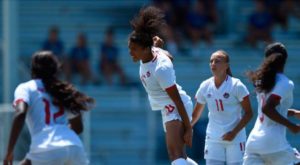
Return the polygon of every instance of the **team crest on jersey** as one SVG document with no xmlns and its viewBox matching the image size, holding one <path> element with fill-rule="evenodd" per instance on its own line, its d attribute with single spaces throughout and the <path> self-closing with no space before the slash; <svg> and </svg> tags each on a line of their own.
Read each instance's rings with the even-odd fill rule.
<svg viewBox="0 0 300 165">
<path fill-rule="evenodd" d="M 227 93 L 224 93 L 223 97 L 227 99 L 228 98 L 230 97 L 229 93 L 225 92 Z"/>
<path fill-rule="evenodd" d="M 207 98 L 211 98 L 211 94 L 207 94 Z"/>
<path fill-rule="evenodd" d="M 147 71 L 146 76 L 149 77 L 150 77 L 151 74 L 150 71 Z"/>
</svg>

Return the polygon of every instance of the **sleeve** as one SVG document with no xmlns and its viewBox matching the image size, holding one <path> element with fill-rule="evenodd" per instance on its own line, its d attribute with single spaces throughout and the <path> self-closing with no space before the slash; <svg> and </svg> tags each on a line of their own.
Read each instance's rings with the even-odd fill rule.
<svg viewBox="0 0 300 165">
<path fill-rule="evenodd" d="M 236 85 L 236 96 L 237 98 L 240 102 L 243 101 L 244 98 L 249 95 L 249 92 L 246 86 L 239 80 Z"/>
<path fill-rule="evenodd" d="M 163 89 L 166 89 L 176 84 L 176 81 L 175 72 L 173 68 L 174 67 L 168 66 L 162 66 L 164 67 L 160 67 L 155 71 L 155 75 L 160 85 Z"/>
<path fill-rule="evenodd" d="M 201 104 L 206 104 L 206 101 L 204 95 L 204 84 L 202 83 L 198 89 L 195 96 L 196 101 Z"/>
<path fill-rule="evenodd" d="M 271 93 L 271 95 L 273 95 L 278 96 L 281 100 L 281 98 L 285 98 L 288 94 L 288 93 L 293 91 L 294 86 L 292 82 L 282 81 L 278 81 L 275 85 Z"/>
<path fill-rule="evenodd" d="M 19 102 L 24 102 L 28 104 L 29 106 L 30 100 L 30 95 L 28 87 L 27 88 L 24 84 L 20 84 L 16 89 L 14 93 L 14 99 L 13 104 L 14 108 Z"/>
</svg>

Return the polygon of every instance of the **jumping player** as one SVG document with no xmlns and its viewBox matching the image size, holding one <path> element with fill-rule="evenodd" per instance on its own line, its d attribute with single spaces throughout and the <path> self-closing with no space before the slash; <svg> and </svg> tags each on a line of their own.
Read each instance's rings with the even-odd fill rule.
<svg viewBox="0 0 300 165">
<path fill-rule="evenodd" d="M 83 145 L 77 134 L 81 133 L 83 129 L 82 119 L 81 115 L 83 111 L 89 110 L 94 101 L 93 99 L 78 91 L 70 84 L 65 82 L 60 81 L 57 77 L 60 65 L 55 55 L 48 51 L 41 51 L 34 54 L 32 58 L 32 64 L 31 68 L 32 80 L 20 84 L 15 91 L 15 98 L 13 104 L 16 110 L 16 112 L 12 126 L 6 155 L 3 164 L 6 165 L 11 165 L 13 161 L 13 151 L 20 132 L 24 124 L 25 119 L 31 135 L 31 142 L 30 149 L 25 159 L 21 164 L 27 165 L 30 164 L 37 165 L 41 164 L 46 165 L 85 165 L 89 163 L 83 148 Z"/>
<path fill-rule="evenodd" d="M 130 54 L 134 62 L 140 61 L 140 78 L 145 89 L 148 94 L 148 96 L 152 110 L 161 110 L 162 118 L 166 134 L 166 141 L 169 157 L 173 165 L 179 165 L 196 164 L 195 162 L 187 157 L 185 150 L 185 145 L 192 146 L 192 128 L 190 123 L 192 110 L 192 103 L 190 98 L 176 82 L 175 72 L 170 57 L 166 51 L 154 46 L 154 37 L 159 35 L 165 24 L 164 16 L 160 10 L 154 7 L 150 6 L 140 10 L 139 14 L 131 21 L 131 25 L 134 31 L 130 34 L 128 43 Z"/>
<path fill-rule="evenodd" d="M 194 126 L 199 119 L 206 103 L 209 111 L 208 117 L 209 121 L 207 127 L 206 133 L 204 157 L 206 160 L 206 165 L 224 165 L 225 163 L 228 165 L 238 165 L 242 164 L 245 147 L 246 137 L 245 127 L 252 117 L 252 110 L 249 99 L 249 93 L 246 87 L 239 79 L 232 77 L 232 75 L 229 64 L 229 56 L 224 50 L 218 50 L 211 55 L 210 62 L 210 66 L 213 76 L 210 78 L 202 82 L 195 96 L 197 102 L 194 109 L 193 114 L 192 126 Z"/>
</svg>

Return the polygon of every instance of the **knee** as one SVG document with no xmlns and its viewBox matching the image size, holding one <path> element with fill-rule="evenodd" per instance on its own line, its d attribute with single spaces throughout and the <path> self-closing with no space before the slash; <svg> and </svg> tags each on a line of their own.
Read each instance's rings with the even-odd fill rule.
<svg viewBox="0 0 300 165">
<path fill-rule="evenodd" d="M 176 147 L 168 146 L 168 153 L 170 160 L 174 160 L 180 158 L 184 158 L 184 153 L 182 148 Z"/>
</svg>

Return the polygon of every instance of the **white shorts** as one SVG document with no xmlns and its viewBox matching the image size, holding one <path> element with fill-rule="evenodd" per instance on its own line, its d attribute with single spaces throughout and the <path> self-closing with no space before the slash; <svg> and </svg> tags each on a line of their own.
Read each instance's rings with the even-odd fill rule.
<svg viewBox="0 0 300 165">
<path fill-rule="evenodd" d="M 223 161 L 223 162 L 232 163 L 240 163 L 243 161 L 243 157 L 245 149 L 245 142 L 238 143 L 222 142 L 215 142 L 207 141 L 205 142 L 204 157 L 205 159 Z"/>
<path fill-rule="evenodd" d="M 176 104 L 168 104 L 168 106 L 167 104 L 163 110 L 161 110 L 162 118 L 163 127 L 165 132 L 166 132 L 166 128 L 165 123 L 169 121 L 175 120 L 179 120 L 182 121 L 180 114 L 179 114 L 177 109 L 175 105 Z M 188 116 L 190 121 L 192 120 L 192 116 L 193 106 L 192 101 L 189 101 L 184 104 Z"/>
<path fill-rule="evenodd" d="M 55 149 L 48 151 L 37 153 L 28 153 L 26 157 L 28 159 L 31 161 L 32 165 L 42 165 L 40 164 L 47 165 L 54 165 L 52 164 L 59 165 L 88 165 L 89 163 L 86 154 L 83 149 L 83 148 L 76 146 L 67 146 L 57 149 Z"/>
<path fill-rule="evenodd" d="M 254 165 L 252 164 L 259 165 L 271 164 L 274 165 L 292 165 L 297 162 L 297 158 L 293 149 L 291 148 L 285 150 L 273 153 L 268 154 L 264 154 L 248 153 L 246 152 L 244 156 L 244 161 L 243 165 Z"/>
</svg>

